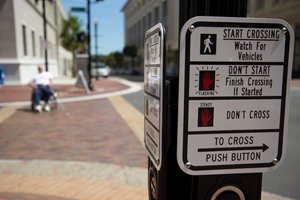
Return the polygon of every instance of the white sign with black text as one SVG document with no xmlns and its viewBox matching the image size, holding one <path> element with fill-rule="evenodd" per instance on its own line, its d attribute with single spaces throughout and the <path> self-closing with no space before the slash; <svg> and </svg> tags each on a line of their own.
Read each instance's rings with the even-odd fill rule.
<svg viewBox="0 0 300 200">
<path fill-rule="evenodd" d="M 188 148 L 189 154 L 188 160 L 194 165 L 212 166 L 225 165 L 244 164 L 245 162 L 253 164 L 262 162 L 269 163 L 273 162 L 273 158 L 277 156 L 278 137 L 279 133 L 277 132 L 266 132 L 268 133 L 260 132 L 256 132 L 254 133 L 243 133 L 229 134 L 208 135 L 189 135 L 188 138 L 190 142 Z"/>
<path fill-rule="evenodd" d="M 194 17 L 185 23 L 181 30 L 180 43 L 180 50 L 178 116 L 177 160 L 180 167 L 184 172 L 193 175 L 251 173 L 266 172 L 278 166 L 282 162 L 285 153 L 289 100 L 289 93 L 294 43 L 294 33 L 289 24 L 282 20 L 271 19 L 206 17 Z"/>
<path fill-rule="evenodd" d="M 164 72 L 163 74 L 164 54 L 164 28 L 160 23 L 148 29 L 145 35 L 144 48 L 144 112 L 144 136 L 145 146 L 148 152 L 150 159 L 158 171 L 161 167 L 162 153 L 162 121 L 163 89 L 163 80 Z"/>
</svg>

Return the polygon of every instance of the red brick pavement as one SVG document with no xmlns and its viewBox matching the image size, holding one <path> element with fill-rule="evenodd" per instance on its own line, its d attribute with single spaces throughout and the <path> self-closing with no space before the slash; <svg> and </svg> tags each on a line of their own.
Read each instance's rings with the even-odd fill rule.
<svg viewBox="0 0 300 200">
<path fill-rule="evenodd" d="M 76 161 L 95 162 L 110 163 L 123 166 L 138 167 L 146 168 L 147 154 L 141 143 L 135 136 L 124 120 L 120 117 L 115 109 L 107 99 L 100 99 L 98 100 L 77 102 L 64 104 L 64 108 L 60 108 L 49 113 L 44 113 L 38 114 L 30 112 L 30 109 L 26 107 L 20 109 L 10 118 L 0 124 L 0 159 L 40 159 L 59 160 Z"/>
<path fill-rule="evenodd" d="M 116 91 L 127 88 L 129 87 L 118 82 L 107 79 L 102 79 L 100 80 L 95 80 L 93 81 L 94 91 L 93 91 L 89 94 L 87 94 L 84 88 L 75 87 L 74 85 L 54 85 L 53 87 L 58 94 L 58 98 L 71 97 L 79 96 L 92 95 L 96 94 L 101 93 Z M 31 91 L 32 89 L 27 85 L 6 85 L 8 86 L 0 87 L 0 102 L 22 101 L 29 101 L 31 98 Z"/>
<path fill-rule="evenodd" d="M 113 164 L 123 166 L 147 168 L 147 155 L 145 149 L 139 140 L 121 117 L 116 110 L 119 108 L 113 106 L 107 98 L 94 100 L 59 104 L 58 109 L 48 113 L 44 112 L 39 114 L 32 113 L 28 105 L 17 110 L 11 117 L 0 123 L 0 159 L 3 160 L 29 160 L 33 159 L 71 161 L 94 162 Z M 31 89 L 27 86 L 5 86 L 0 89 L 0 102 L 15 101 L 26 101 L 30 99 Z M 36 200 L 41 199 L 50 200 L 72 200 L 67 198 L 29 193 L 0 193 L 0 200 L 17 200 L 21 199 Z M 120 90 L 127 88 L 127 86 L 111 80 L 107 79 L 94 82 L 95 90 L 89 95 Z M 54 87 L 60 97 L 67 97 L 87 95 L 83 88 L 79 88 L 69 85 L 55 85 Z M 112 188 L 102 192 L 111 193 L 117 193 L 112 185 Z M 133 195 L 137 190 L 133 190 L 126 192 Z"/>
</svg>

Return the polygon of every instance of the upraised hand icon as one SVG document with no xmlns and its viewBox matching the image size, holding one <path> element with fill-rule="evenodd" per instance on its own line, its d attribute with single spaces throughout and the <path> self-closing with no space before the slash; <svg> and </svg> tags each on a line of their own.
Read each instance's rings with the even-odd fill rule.
<svg viewBox="0 0 300 200">
<path fill-rule="evenodd" d="M 212 118 L 212 114 L 211 116 L 208 109 L 203 109 L 201 116 L 201 122 L 202 126 L 208 126 L 209 123 Z"/>
<path fill-rule="evenodd" d="M 204 90 L 209 90 L 210 87 L 213 82 L 213 78 L 211 77 L 211 73 L 209 72 L 204 72 L 202 79 L 202 85 Z"/>
</svg>

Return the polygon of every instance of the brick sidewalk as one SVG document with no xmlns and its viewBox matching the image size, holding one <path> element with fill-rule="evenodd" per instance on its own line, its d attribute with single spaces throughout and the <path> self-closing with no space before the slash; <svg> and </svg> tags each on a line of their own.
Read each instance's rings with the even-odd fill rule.
<svg viewBox="0 0 300 200">
<path fill-rule="evenodd" d="M 146 167 L 146 158 L 145 150 L 139 141 L 134 135 L 125 122 L 120 117 L 114 108 L 107 99 L 100 99 L 98 100 L 69 103 L 64 105 L 64 110 L 60 109 L 47 113 L 35 114 L 25 107 L 18 109 L 14 116 L 0 124 L 0 158 L 9 160 L 20 159 L 34 159 L 63 160 L 89 162 L 100 162 L 133 167 Z M 117 126 L 112 125 L 117 123 Z"/>
<path fill-rule="evenodd" d="M 140 139 L 129 125 L 129 121 L 120 116 L 120 101 L 116 104 L 111 102 L 109 97 L 94 100 L 64 103 L 59 103 L 58 109 L 47 113 L 36 114 L 31 112 L 29 106 L 17 107 L 9 107 L 0 109 L 0 116 L 2 111 L 9 110 L 12 114 L 0 123 L 0 199 L 11 200 L 24 199 L 28 200 L 47 199 L 59 200 L 88 199 L 105 199 L 109 200 L 120 199 L 141 200 L 147 198 L 147 156 L 146 151 Z M 0 102 L 15 101 L 29 101 L 31 89 L 27 86 L 18 86 L 7 86 L 0 88 Z M 116 81 L 108 79 L 102 79 L 93 83 L 95 89 L 90 95 L 123 90 L 129 87 Z M 58 98 L 87 95 L 83 88 L 77 88 L 72 85 L 53 85 L 58 94 Z M 122 108 L 131 113 L 134 113 L 129 107 Z M 142 133 L 144 129 L 140 128 L 138 132 Z"/>
<path fill-rule="evenodd" d="M 21 108 L 17 109 L 14 115 L 0 124 L 0 157 L 2 164 L 0 162 L 0 179 L 3 179 L 8 175 L 14 177 L 10 178 L 12 186 L 8 189 L 1 187 L 1 183 L 7 185 L 8 181 L 3 182 L 0 180 L 0 198 L 9 200 L 18 199 L 25 199 L 32 200 L 41 199 L 55 199 L 59 200 L 68 199 L 90 199 L 93 195 L 96 185 L 99 194 L 108 196 L 110 200 L 118 199 L 115 195 L 125 194 L 125 188 L 132 197 L 124 199 L 139 199 L 134 196 L 138 196 L 140 200 L 141 195 L 146 196 L 147 191 L 145 186 L 140 187 L 129 185 L 110 184 L 111 187 L 96 181 L 94 188 L 90 179 L 83 179 L 90 185 L 79 185 L 75 186 L 63 181 L 61 185 L 53 188 L 53 191 L 48 191 L 45 185 L 50 184 L 47 180 L 47 174 L 52 174 L 60 177 L 52 183 L 57 182 L 65 176 L 77 177 L 77 174 L 92 173 L 94 179 L 113 181 L 118 178 L 120 171 L 115 171 L 118 167 L 107 167 L 110 166 L 118 166 L 129 169 L 138 168 L 146 170 L 147 166 L 147 154 L 142 144 L 118 113 L 107 98 L 95 100 L 76 102 L 64 104 L 64 108 L 60 108 L 49 113 L 34 114 L 26 106 Z M 80 186 L 88 191 L 86 194 L 87 198 L 81 198 L 81 193 L 72 197 L 71 193 L 74 189 L 78 191 Z M 3 161 L 18 161 L 16 160 L 24 161 L 17 164 L 18 168 L 8 163 L 7 165 L 12 167 L 4 167 Z M 108 165 L 105 168 L 101 167 L 98 170 L 91 167 L 102 163 Z M 18 187 L 14 187 L 14 182 L 16 186 L 29 184 L 24 191 Z M 35 165 L 29 164 L 35 161 L 45 161 Z M 34 166 L 26 172 L 21 172 L 29 166 Z M 61 187 L 68 189 L 63 193 L 61 193 Z M 33 192 L 28 194 L 21 194 L 27 190 Z M 18 177 L 20 173 L 25 173 L 26 176 Z M 65 163 L 63 168 L 59 163 Z M 101 174 L 102 169 L 107 172 Z M 41 173 L 42 177 L 35 177 Z M 85 177 L 90 177 L 90 175 L 82 175 Z M 131 180 L 134 176 L 126 178 Z M 40 189 L 44 191 L 39 194 Z M 51 198 L 54 195 L 59 197 Z M 27 183 L 30 179 L 32 183 Z M 76 162 L 72 165 L 68 164 Z"/>
</svg>

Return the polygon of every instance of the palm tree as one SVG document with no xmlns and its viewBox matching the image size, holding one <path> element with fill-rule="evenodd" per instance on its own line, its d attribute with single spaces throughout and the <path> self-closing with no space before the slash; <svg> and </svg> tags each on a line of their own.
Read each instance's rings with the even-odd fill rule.
<svg viewBox="0 0 300 200">
<path fill-rule="evenodd" d="M 63 20 L 63 26 L 61 34 L 62 44 L 62 46 L 66 49 L 75 53 L 75 51 L 84 52 L 85 48 L 86 45 L 85 45 L 81 42 L 77 40 L 77 35 L 81 33 L 81 25 L 77 17 L 71 16 L 68 18 Z"/>
<path fill-rule="evenodd" d="M 82 41 L 78 40 L 78 36 L 83 33 L 81 30 L 81 24 L 77 17 L 71 16 L 69 18 L 65 19 L 63 19 L 63 25 L 62 30 L 60 35 L 61 39 L 62 46 L 66 49 L 72 52 L 73 56 L 74 59 L 77 52 L 82 53 L 86 52 L 87 43 L 86 39 L 85 41 L 81 40 Z M 73 66 L 72 71 L 74 77 L 76 74 L 75 64 L 73 58 Z"/>
<path fill-rule="evenodd" d="M 130 57 L 131 59 L 131 67 L 135 68 L 133 67 L 135 67 L 134 65 L 134 60 L 136 56 L 137 58 L 137 47 L 134 45 L 128 45 L 124 47 L 123 52 L 124 55 Z"/>
</svg>

